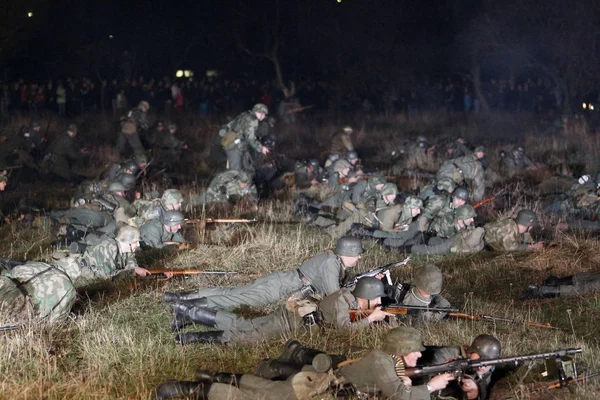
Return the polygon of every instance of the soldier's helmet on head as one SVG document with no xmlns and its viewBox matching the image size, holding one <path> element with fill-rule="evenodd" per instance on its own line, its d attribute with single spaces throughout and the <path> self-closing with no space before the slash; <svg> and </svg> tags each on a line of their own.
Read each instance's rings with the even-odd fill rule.
<svg viewBox="0 0 600 400">
<path fill-rule="evenodd" d="M 179 225 L 184 222 L 184 217 L 182 213 L 178 211 L 173 210 L 169 210 L 164 213 L 161 219 L 163 224 L 167 226 L 174 226 Z"/>
<path fill-rule="evenodd" d="M 380 192 L 383 197 L 390 195 L 392 195 L 396 196 L 398 193 L 398 189 L 396 184 L 388 182 L 387 184 L 386 182 Z"/>
<path fill-rule="evenodd" d="M 317 159 L 316 159 L 309 159 L 307 165 L 314 170 L 320 167 L 319 162 Z"/>
<path fill-rule="evenodd" d="M 356 237 L 350 236 L 343 236 L 339 239 L 338 239 L 334 253 L 339 256 L 356 257 L 363 253 L 364 250 L 361 239 Z"/>
<path fill-rule="evenodd" d="M 136 227 L 131 226 L 127 225 L 119 229 L 115 238 L 119 242 L 125 243 L 126 244 L 130 244 L 135 243 L 140 241 L 140 230 Z"/>
<path fill-rule="evenodd" d="M 355 151 L 347 151 L 345 154 L 345 159 L 349 161 L 351 161 L 355 160 L 359 158 L 357 152 Z"/>
<path fill-rule="evenodd" d="M 350 169 L 351 167 L 350 163 L 347 160 L 343 159 L 339 159 L 333 164 L 333 168 L 334 172 L 340 172 L 345 169 Z"/>
<path fill-rule="evenodd" d="M 379 297 L 385 297 L 385 292 L 384 285 L 381 280 L 374 277 L 364 277 L 366 278 L 359 279 L 352 293 L 355 297 L 364 299 L 369 300 L 373 300 Z"/>
<path fill-rule="evenodd" d="M 347 134 L 352 134 L 353 132 L 353 128 L 350 126 L 346 126 L 343 128 L 343 132 Z"/>
<path fill-rule="evenodd" d="M 136 177 L 135 175 L 126 173 L 127 174 L 121 174 L 120 178 L 120 182 L 123 184 L 126 189 L 126 190 L 130 190 L 136 187 Z"/>
<path fill-rule="evenodd" d="M 423 200 L 415 196 L 408 196 L 405 201 L 404 203 L 404 207 L 411 209 L 422 209 L 423 207 Z"/>
<path fill-rule="evenodd" d="M 477 336 L 467 350 L 468 353 L 476 353 L 480 356 L 480 360 L 487 360 L 494 359 L 500 357 L 501 351 L 501 345 L 500 341 L 493 336 L 488 334 L 482 334 Z"/>
<path fill-rule="evenodd" d="M 451 179 L 446 177 L 442 178 L 440 178 L 436 184 L 436 186 L 440 191 L 444 191 L 447 193 L 451 193 L 455 190 L 456 186 L 455 182 Z"/>
<path fill-rule="evenodd" d="M 452 196 L 463 200 L 466 202 L 470 201 L 469 200 L 469 195 L 468 191 L 464 188 L 460 187 L 456 187 L 452 192 Z"/>
<path fill-rule="evenodd" d="M 423 346 L 420 332 L 416 329 L 411 327 L 402 326 L 391 329 L 384 338 L 382 343 L 381 350 L 386 353 L 400 356 L 404 356 L 414 352 L 421 352 L 425 350 L 425 347 Z"/>
<path fill-rule="evenodd" d="M 470 205 L 466 204 L 457 208 L 455 214 L 457 219 L 466 220 L 477 217 L 477 214 L 475 209 Z"/>
<path fill-rule="evenodd" d="M 177 125 L 174 123 L 170 123 L 168 126 L 169 131 L 176 131 L 177 129 Z"/>
<path fill-rule="evenodd" d="M 166 206 L 173 205 L 184 202 L 183 201 L 183 196 L 179 190 L 175 189 L 168 189 L 166 190 L 165 190 L 161 198 L 162 203 Z"/>
<path fill-rule="evenodd" d="M 126 188 L 124 184 L 119 181 L 115 182 L 110 183 L 107 189 L 108 192 L 111 193 L 125 192 L 126 190 Z"/>
<path fill-rule="evenodd" d="M 243 171 L 239 171 L 237 175 L 237 181 L 242 184 L 249 184 L 252 182 L 252 178 L 251 177 L 247 172 Z"/>
<path fill-rule="evenodd" d="M 258 103 L 254 105 L 251 111 L 253 112 L 251 113 L 261 113 L 265 115 L 265 116 L 268 115 L 268 108 L 265 104 L 259 103 Z"/>
<path fill-rule="evenodd" d="M 150 109 L 150 105 L 148 101 L 143 101 L 145 100 L 139 102 L 138 108 L 139 108 L 145 112 L 146 112 Z"/>
<path fill-rule="evenodd" d="M 129 161 L 125 163 L 122 168 L 131 171 L 131 174 L 137 174 L 140 170 L 140 169 L 137 163 L 133 161 Z"/>
<path fill-rule="evenodd" d="M 443 279 L 441 271 L 438 267 L 433 264 L 425 264 L 417 269 L 415 272 L 415 276 L 413 282 L 414 286 L 418 289 L 427 293 L 431 295 L 436 295 L 440 293 L 442 289 L 442 283 Z"/>
<path fill-rule="evenodd" d="M 72 123 L 67 126 L 67 131 L 74 132 L 72 133 L 77 133 L 77 131 L 78 129 L 76 124 Z"/>
<path fill-rule="evenodd" d="M 519 154 L 517 155 L 523 156 L 525 154 L 525 150 L 524 147 L 520 146 L 515 146 L 513 150 L 513 152 Z"/>
<path fill-rule="evenodd" d="M 520 225 L 528 227 L 531 227 L 539 225 L 539 221 L 537 216 L 535 212 L 531 210 L 527 209 L 523 209 L 518 212 L 516 219 L 515 217 L 515 222 Z"/>
</svg>

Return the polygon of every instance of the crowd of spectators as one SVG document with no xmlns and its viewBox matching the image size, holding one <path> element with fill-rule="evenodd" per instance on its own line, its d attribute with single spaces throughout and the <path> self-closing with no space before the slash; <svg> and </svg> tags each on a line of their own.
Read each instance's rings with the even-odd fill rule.
<svg viewBox="0 0 600 400">
<path fill-rule="evenodd" d="M 243 109 L 259 101 L 273 108 L 283 97 L 273 81 L 241 80 L 214 77 L 191 80 L 165 77 L 161 79 L 148 79 L 141 77 L 131 80 L 96 81 L 85 77 L 79 78 L 68 77 L 43 83 L 20 81 L 0 84 L 0 109 L 3 114 L 55 112 L 61 115 L 73 116 L 88 112 L 111 111 L 118 114 L 137 104 L 141 100 L 148 100 L 152 107 L 159 112 L 178 109 L 206 114 L 218 114 Z M 304 79 L 294 83 L 295 95 L 302 105 L 312 105 L 315 110 L 359 111 L 369 113 L 384 113 L 388 115 L 401 112 L 412 114 L 426 111 L 444 109 L 453 112 L 479 112 L 483 106 L 470 82 L 457 79 L 447 79 L 434 83 L 426 83 L 406 88 L 382 87 L 375 88 L 359 82 L 347 85 Z M 481 91 L 492 110 L 500 112 L 540 112 L 551 109 L 560 109 L 563 101 L 562 92 L 541 79 L 528 79 L 490 80 L 481 84 Z"/>
</svg>

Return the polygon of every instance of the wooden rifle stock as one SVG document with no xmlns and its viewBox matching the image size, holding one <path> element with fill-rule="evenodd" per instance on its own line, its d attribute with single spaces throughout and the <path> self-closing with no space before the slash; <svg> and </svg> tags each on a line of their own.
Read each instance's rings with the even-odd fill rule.
<svg viewBox="0 0 600 400">
<path fill-rule="evenodd" d="M 474 205 L 473 206 L 474 209 L 477 209 L 481 207 L 486 204 L 494 202 L 496 200 L 496 196 L 493 196 L 482 200 L 478 202 Z"/>
<path fill-rule="evenodd" d="M 238 274 L 234 271 L 212 271 L 192 269 L 151 269 L 147 270 L 152 274 L 161 274 L 172 273 L 174 276 L 185 275 L 213 274 L 225 275 L 228 274 Z"/>
<path fill-rule="evenodd" d="M 452 312 L 447 316 L 462 319 L 466 319 L 476 321 L 488 321 L 499 322 L 514 323 L 523 324 L 529 326 L 542 328 L 547 329 L 560 330 L 560 328 L 553 327 L 550 323 L 541 323 L 532 321 L 524 320 L 512 319 L 500 317 L 496 317 L 488 315 L 473 315 L 464 313 Z"/>
<path fill-rule="evenodd" d="M 338 178 L 338 183 L 342 185 L 345 184 L 347 184 L 349 181 L 350 177 L 342 177 Z M 359 175 L 352 178 L 358 178 L 358 181 L 363 180 L 368 180 L 370 176 L 366 175 Z"/>
</svg>

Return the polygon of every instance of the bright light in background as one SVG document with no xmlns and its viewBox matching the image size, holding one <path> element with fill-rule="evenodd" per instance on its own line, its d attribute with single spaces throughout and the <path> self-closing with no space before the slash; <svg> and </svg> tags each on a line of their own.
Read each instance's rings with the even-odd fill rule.
<svg viewBox="0 0 600 400">
<path fill-rule="evenodd" d="M 111 33 L 109 36 L 109 39 L 113 39 L 114 37 Z"/>
<path fill-rule="evenodd" d="M 589 103 L 589 108 L 590 110 L 594 110 L 594 105 L 590 104 Z"/>
<path fill-rule="evenodd" d="M 583 109 L 586 109 L 587 108 L 587 104 L 585 103 L 583 103 L 582 106 Z"/>
<path fill-rule="evenodd" d="M 184 76 L 187 78 L 190 78 L 194 76 L 194 75 L 193 71 L 189 70 L 185 70 L 184 72 Z"/>
<path fill-rule="evenodd" d="M 29 18 L 33 17 L 33 13 L 32 12 L 28 12 L 27 15 Z"/>
<path fill-rule="evenodd" d="M 337 0 L 338 3 L 341 3 L 343 1 L 341 0 Z"/>
<path fill-rule="evenodd" d="M 184 73 L 184 71 L 182 70 L 178 70 L 176 73 L 176 77 L 179 78 L 183 77 Z"/>
</svg>

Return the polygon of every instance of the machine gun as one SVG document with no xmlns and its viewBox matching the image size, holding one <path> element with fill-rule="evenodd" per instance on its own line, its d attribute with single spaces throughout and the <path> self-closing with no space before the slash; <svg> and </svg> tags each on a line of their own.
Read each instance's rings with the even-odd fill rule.
<svg viewBox="0 0 600 400">
<path fill-rule="evenodd" d="M 374 277 L 380 274 L 385 275 L 388 284 L 392 285 L 390 270 L 398 267 L 405 266 L 410 262 L 411 258 L 409 255 L 405 260 L 398 262 L 391 263 L 379 268 L 376 268 L 356 276 L 349 281 L 344 283 L 342 287 L 351 287 L 355 285 L 361 279 L 367 277 Z"/>
</svg>

